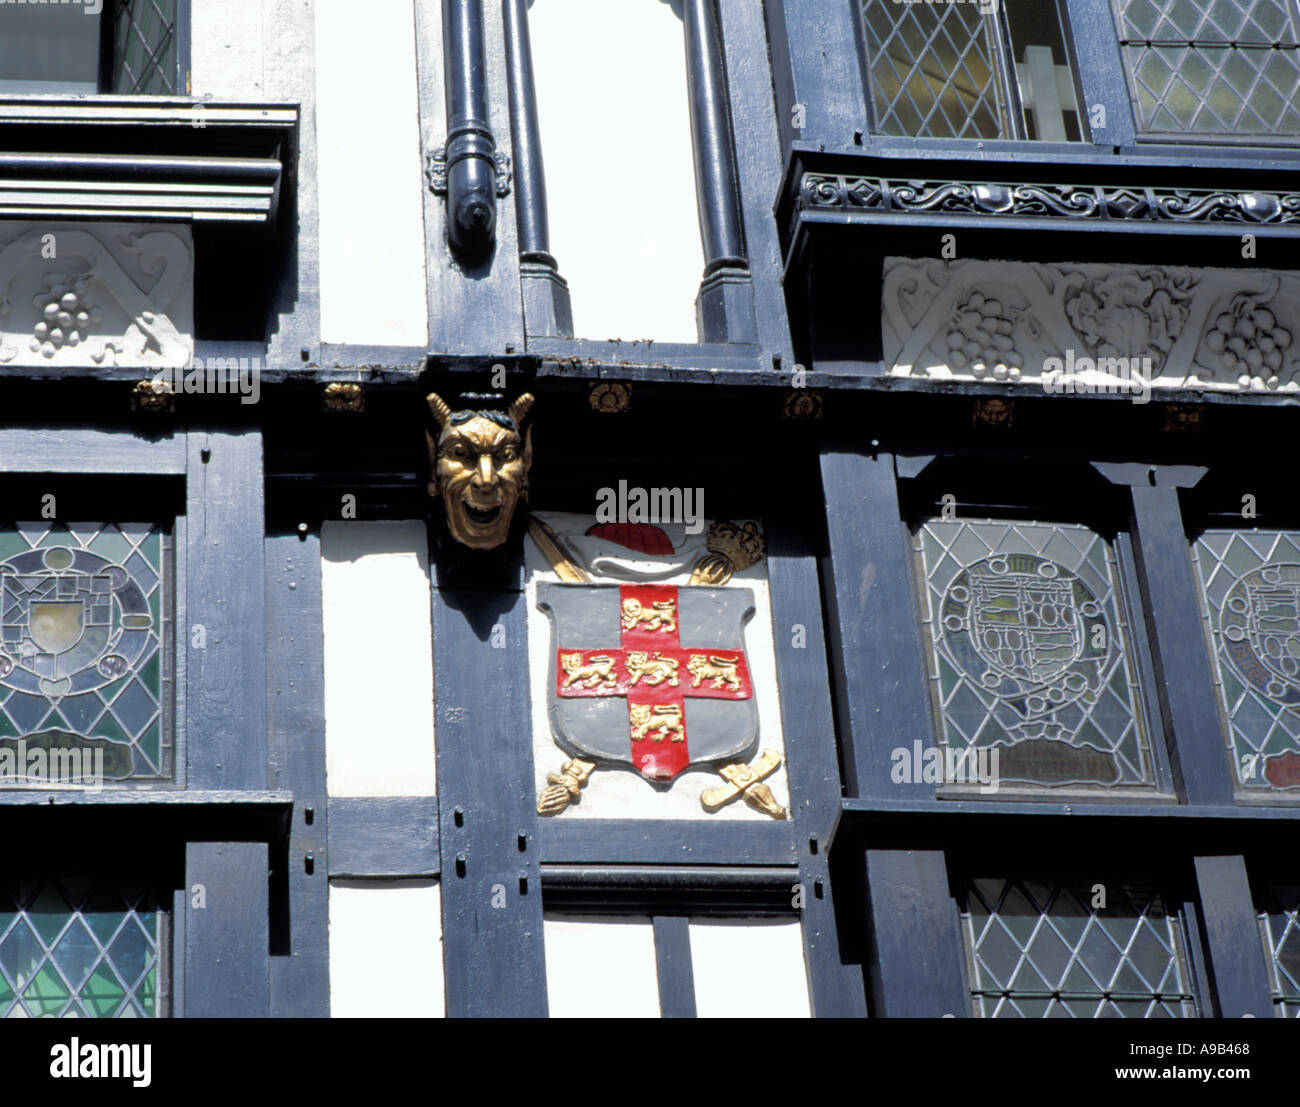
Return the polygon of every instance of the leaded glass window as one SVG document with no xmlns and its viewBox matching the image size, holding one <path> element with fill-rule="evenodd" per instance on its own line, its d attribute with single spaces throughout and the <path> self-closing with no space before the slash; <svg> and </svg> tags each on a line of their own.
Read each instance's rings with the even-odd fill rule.
<svg viewBox="0 0 1300 1107">
<path fill-rule="evenodd" d="M 163 916 L 151 891 L 142 884 L 93 879 L 68 878 L 40 880 L 0 879 L 0 1015 L 9 1017 L 157 1017 L 159 1013 Z"/>
<path fill-rule="evenodd" d="M 1260 905 L 1260 925 L 1266 953 L 1270 966 L 1271 986 L 1276 1012 L 1280 1018 L 1300 1018 L 1300 885 L 1273 885 L 1265 888 Z"/>
<path fill-rule="evenodd" d="M 1277 136 L 1300 134 L 1300 45 L 1294 0 L 1114 0 L 1120 29 L 1120 41 L 1140 131 L 1148 134 Z"/>
<path fill-rule="evenodd" d="M 875 133 L 887 135 L 966 139 L 1022 138 L 1077 141 L 1082 138 L 1072 66 L 1058 6 L 1053 0 L 993 0 L 987 3 L 906 3 L 864 0 L 861 5 Z"/>
<path fill-rule="evenodd" d="M 113 34 L 114 38 L 112 91 L 123 94 L 173 95 L 188 93 L 187 89 L 178 86 L 178 31 L 177 0 L 126 0 L 115 5 Z"/>
<path fill-rule="evenodd" d="M 923 590 L 933 696 L 945 745 L 960 758 L 990 748 L 998 751 L 997 775 L 1001 783 L 1090 786 L 1153 785 L 1156 778 L 1135 676 L 1136 670 L 1112 544 L 1086 526 L 988 519 L 949 521 L 934 518 L 920 526 L 915 539 Z"/>
<path fill-rule="evenodd" d="M 100 92 L 128 95 L 181 95 L 189 92 L 180 72 L 180 26 L 178 0 L 103 0 L 102 6 L 85 3 L 33 3 L 0 3 L 0 93 L 94 94 Z"/>
<path fill-rule="evenodd" d="M 1272 531 L 1208 530 L 1193 544 L 1204 608 L 1214 658 L 1219 695 L 1229 734 L 1230 754 L 1239 788 L 1249 791 L 1300 789 L 1300 533 Z"/>
<path fill-rule="evenodd" d="M 47 522 L 0 524 L 0 785 L 93 785 L 111 781 L 169 779 L 173 769 L 172 585 L 170 537 L 151 523 L 62 523 Z"/>
<path fill-rule="evenodd" d="M 973 878 L 966 888 L 962 916 L 975 1015 L 1000 1018 L 1196 1017 L 1196 1009 L 1181 922 L 1154 888 L 1141 883 L 1106 883 L 1044 879 Z"/>
</svg>

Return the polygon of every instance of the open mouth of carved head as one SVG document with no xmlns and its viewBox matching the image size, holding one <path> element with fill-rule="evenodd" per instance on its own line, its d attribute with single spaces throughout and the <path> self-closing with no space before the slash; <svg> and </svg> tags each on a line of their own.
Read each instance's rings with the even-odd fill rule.
<svg viewBox="0 0 1300 1107">
<path fill-rule="evenodd" d="M 478 526 L 485 527 L 493 525 L 502 513 L 501 505 L 485 508 L 475 507 L 472 503 L 466 502 L 464 506 L 467 515 L 470 521 Z"/>
<path fill-rule="evenodd" d="M 448 484 L 446 490 L 448 520 L 451 531 L 458 541 L 472 548 L 489 549 L 499 545 L 506 537 L 518 497 L 518 488 L 512 480 L 499 478 L 486 488 L 478 481 L 458 473 Z"/>
</svg>

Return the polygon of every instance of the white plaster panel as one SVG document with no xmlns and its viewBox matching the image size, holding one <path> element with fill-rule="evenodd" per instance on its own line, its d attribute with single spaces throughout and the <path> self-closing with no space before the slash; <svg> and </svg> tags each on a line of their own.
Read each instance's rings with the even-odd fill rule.
<svg viewBox="0 0 1300 1107">
<path fill-rule="evenodd" d="M 426 346 L 428 340 L 423 213 L 424 178 L 420 146 L 413 0 L 369 0 L 367 4 L 325 3 L 316 4 L 316 110 L 320 239 L 320 289 L 322 340 L 339 343 Z"/>
<path fill-rule="evenodd" d="M 328 791 L 332 795 L 361 796 L 430 795 L 436 792 L 429 568 L 426 531 L 421 522 L 330 521 L 322 526 L 322 595 L 324 638 L 324 687 Z"/>
<path fill-rule="evenodd" d="M 694 302 L 704 268 L 695 196 L 683 24 L 667 2 L 611 3 L 607 0 L 534 0 L 529 11 L 539 117 L 547 181 L 552 250 L 571 289 L 575 335 L 585 338 L 697 342 Z"/>
<path fill-rule="evenodd" d="M 698 1017 L 757 1018 L 811 1017 L 804 959 L 801 925 L 797 919 L 697 919 L 690 920 L 689 933 Z"/>
<path fill-rule="evenodd" d="M 580 800 L 554 819 L 656 819 L 773 821 L 770 816 L 752 809 L 739 798 L 710 815 L 701 805 L 701 793 L 724 782 L 711 768 L 700 766 L 684 771 L 665 791 L 629 768 L 597 768 L 581 792 Z M 743 637 L 759 714 L 758 753 L 771 748 L 782 756 L 781 766 L 764 780 L 782 806 L 790 808 L 777 680 L 766 558 L 734 575 L 730 583 L 753 590 L 756 612 L 744 627 Z M 529 537 L 525 542 L 526 592 L 527 600 L 535 782 L 538 793 L 547 786 L 546 774 L 557 772 L 568 756 L 554 741 L 548 716 L 548 659 L 552 648 L 550 620 L 537 607 L 537 583 L 559 579 Z M 533 512 L 562 535 L 573 532 L 581 534 L 595 518 L 573 513 Z M 690 565 L 684 572 L 655 582 L 683 586 L 690 578 Z M 680 524 L 660 524 L 671 534 L 683 530 Z M 711 521 L 704 519 L 700 545 Z M 592 583 L 612 583 L 602 578 Z"/>
<path fill-rule="evenodd" d="M 440 891 L 437 880 L 331 880 L 329 890 L 329 948 L 331 1016 L 335 1017 L 432 1018 L 446 1017 Z"/>
<path fill-rule="evenodd" d="M 189 366 L 193 352 L 194 255 L 191 232 L 187 226 L 114 223 L 68 224 L 16 222 L 0 225 L 0 367 L 133 367 L 156 369 Z"/>
<path fill-rule="evenodd" d="M 547 914 L 544 924 L 549 1012 L 552 1018 L 659 1018 L 660 1008 L 653 928 L 650 918 L 618 919 Z"/>
<path fill-rule="evenodd" d="M 202 0 L 191 5 L 191 94 L 197 97 L 237 100 L 258 100 L 266 97 L 265 64 L 265 34 L 274 36 L 281 32 L 273 21 L 264 20 L 264 0 Z"/>
</svg>

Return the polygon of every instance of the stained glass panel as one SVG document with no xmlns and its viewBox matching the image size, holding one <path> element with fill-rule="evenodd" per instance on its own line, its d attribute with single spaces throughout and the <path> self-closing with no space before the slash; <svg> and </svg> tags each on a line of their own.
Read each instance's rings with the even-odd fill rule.
<svg viewBox="0 0 1300 1107">
<path fill-rule="evenodd" d="M 916 533 L 916 549 L 922 577 L 933 694 L 945 744 L 956 753 L 997 748 L 999 781 L 1054 785 L 1152 785 L 1156 777 L 1142 717 L 1128 630 L 1118 597 L 1113 554 L 1106 540 L 1083 526 L 985 519 L 926 522 Z"/>
<path fill-rule="evenodd" d="M 26 880 L 0 879 L 0 1017 L 158 1017 L 161 917 L 151 893 L 143 886 L 92 879 Z"/>
<path fill-rule="evenodd" d="M 1180 923 L 1155 889 L 1140 883 L 1105 883 L 1104 906 L 1093 883 L 1052 880 L 986 878 L 969 881 L 962 914 L 975 1015 L 979 1017 L 1014 1018 L 1196 1017 Z"/>
<path fill-rule="evenodd" d="M 1115 0 L 1119 21 L 1121 45 L 1141 132 L 1156 134 L 1247 134 L 1264 136 L 1300 134 L 1300 48 L 1295 11 L 1290 0 Z"/>
<path fill-rule="evenodd" d="M 169 778 L 172 773 L 169 540 L 159 527 L 146 523 L 58 523 L 48 522 L 0 524 L 0 785 L 43 783 L 87 785 L 125 779 L 152 780 Z"/>
<path fill-rule="evenodd" d="M 1230 754 L 1239 788 L 1250 791 L 1300 789 L 1300 532 L 1214 530 L 1205 532 L 1194 544 L 1194 558 L 1202 589 L 1203 609 L 1213 649 L 1220 702 L 1228 725 Z"/>
<path fill-rule="evenodd" d="M 1260 916 L 1261 931 L 1270 967 L 1271 984 L 1276 1013 L 1283 1018 L 1300 1018 L 1300 885 L 1273 885 L 1265 888 L 1262 897 Z"/>
</svg>

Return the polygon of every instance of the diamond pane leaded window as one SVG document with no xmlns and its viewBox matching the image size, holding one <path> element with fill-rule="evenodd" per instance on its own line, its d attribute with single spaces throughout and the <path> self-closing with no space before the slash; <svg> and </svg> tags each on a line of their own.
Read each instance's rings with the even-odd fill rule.
<svg viewBox="0 0 1300 1107">
<path fill-rule="evenodd" d="M 177 0 L 120 0 L 115 9 L 113 31 L 114 39 L 112 91 L 122 94 L 174 95 L 188 91 L 178 86 L 178 27 Z"/>
<path fill-rule="evenodd" d="M 985 3 L 934 3 L 863 0 L 861 7 L 875 133 L 887 135 L 962 139 L 1027 138 L 1077 141 L 1082 138 L 1073 71 L 1058 8 L 1054 0 L 995 0 Z"/>
<path fill-rule="evenodd" d="M 26 3 L 0 2 L 0 92 L 77 94 L 174 95 L 189 93 L 180 70 L 180 36 L 182 32 L 178 0 L 103 0 L 103 4 L 35 2 Z"/>
<path fill-rule="evenodd" d="M 1105 906 L 1098 906 L 1098 887 L 1091 882 L 1032 879 L 974 878 L 967 886 L 962 916 L 975 1015 L 1001 1018 L 1196 1017 L 1196 1011 L 1180 918 L 1168 912 L 1164 900 L 1151 886 L 1133 883 L 1105 883 Z"/>
<path fill-rule="evenodd" d="M 1140 131 L 1148 134 L 1288 136 L 1300 135 L 1300 43 L 1294 0 L 1114 0 L 1119 22 L 1121 45 Z"/>
<path fill-rule="evenodd" d="M 1276 1012 L 1279 1017 L 1300 1018 L 1300 885 L 1272 885 L 1264 889 L 1259 916 L 1262 936 L 1270 966 L 1271 983 Z"/>
<path fill-rule="evenodd" d="M 1208 630 L 1213 650 L 1220 701 L 1228 726 L 1231 755 L 1239 788 L 1250 790 L 1300 789 L 1300 532 L 1208 530 L 1194 543 L 1194 550 Z"/>
<path fill-rule="evenodd" d="M 150 523 L 32 523 L 0 524 L 0 786 L 38 784 L 83 785 L 131 779 L 154 780 L 170 778 L 173 763 L 172 716 L 170 538 Z"/>
<path fill-rule="evenodd" d="M 986 519 L 957 521 L 929 520 L 916 533 L 916 549 L 924 585 L 932 687 L 944 742 L 962 761 L 970 750 L 997 749 L 999 781 L 1054 785 L 1152 785 L 1156 778 L 1142 714 L 1128 627 L 1116 584 L 1118 576 L 1111 544 L 1084 526 Z"/>
<path fill-rule="evenodd" d="M 103 880 L 66 878 L 57 880 L 0 880 L 0 1017 L 158 1017 L 162 916 L 151 893 L 144 885 Z"/>
<path fill-rule="evenodd" d="M 969 4 L 890 4 L 866 0 L 863 9 L 876 130 L 880 134 L 964 138 L 997 138 L 1010 126 L 1001 84 L 1003 80 L 996 24 Z"/>
</svg>

